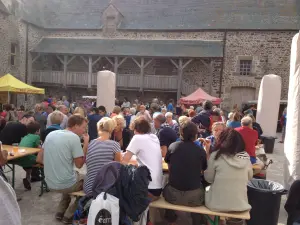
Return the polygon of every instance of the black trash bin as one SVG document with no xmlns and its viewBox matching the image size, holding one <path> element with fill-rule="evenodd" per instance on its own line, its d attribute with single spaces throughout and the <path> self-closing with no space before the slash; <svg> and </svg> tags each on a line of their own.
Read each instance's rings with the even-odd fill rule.
<svg viewBox="0 0 300 225">
<path fill-rule="evenodd" d="M 251 218 L 247 221 L 247 225 L 277 225 L 278 223 L 279 212 L 280 210 L 281 196 L 287 193 L 287 192 L 281 184 L 271 181 L 259 179 L 252 179 L 248 184 L 247 188 L 248 190 L 248 199 L 249 203 L 252 207 L 250 214 Z"/>
<path fill-rule="evenodd" d="M 264 147 L 265 153 L 273 153 L 275 142 L 276 137 L 266 136 L 262 136 Z"/>
</svg>

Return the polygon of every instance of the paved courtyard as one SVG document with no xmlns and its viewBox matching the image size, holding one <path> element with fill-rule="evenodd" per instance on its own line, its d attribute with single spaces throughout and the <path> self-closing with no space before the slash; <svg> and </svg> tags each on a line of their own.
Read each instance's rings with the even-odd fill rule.
<svg viewBox="0 0 300 225">
<path fill-rule="evenodd" d="M 46 193 L 41 197 L 38 196 L 40 192 L 40 182 L 32 184 L 32 191 L 25 191 L 23 186 L 22 179 L 25 173 L 21 168 L 18 168 L 16 174 L 16 192 L 22 199 L 19 203 L 21 209 L 22 215 L 22 225 L 58 225 L 62 223 L 55 221 L 54 216 L 58 202 L 60 198 L 60 195 L 52 192 Z M 273 154 L 268 155 L 269 158 L 273 159 L 274 163 L 270 167 L 267 174 L 267 177 L 269 180 L 276 181 L 282 184 L 283 182 L 283 169 L 284 159 L 283 144 L 278 143 L 277 144 L 278 140 L 276 140 L 276 145 Z M 286 196 L 283 196 L 282 201 L 279 220 L 280 225 L 286 224 L 286 220 L 287 216 L 285 211 L 283 207 L 286 200 Z M 180 222 L 180 225 L 187 225 L 187 222 Z M 185 221 L 184 219 L 180 221 Z"/>
</svg>

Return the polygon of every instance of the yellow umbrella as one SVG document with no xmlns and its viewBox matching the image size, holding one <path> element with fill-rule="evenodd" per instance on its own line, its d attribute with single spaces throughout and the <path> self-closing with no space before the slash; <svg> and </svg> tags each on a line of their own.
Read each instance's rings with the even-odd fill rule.
<svg viewBox="0 0 300 225">
<path fill-rule="evenodd" d="M 0 78 L 0 92 L 9 92 L 23 94 L 45 94 L 45 90 L 42 88 L 37 88 L 29 85 L 19 80 L 10 74 L 7 74 Z"/>
</svg>

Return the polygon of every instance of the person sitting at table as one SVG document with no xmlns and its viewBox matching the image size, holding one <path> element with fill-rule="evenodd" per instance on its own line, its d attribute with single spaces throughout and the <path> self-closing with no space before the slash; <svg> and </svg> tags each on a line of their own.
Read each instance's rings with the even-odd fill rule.
<svg viewBox="0 0 300 225">
<path fill-rule="evenodd" d="M 149 184 L 148 188 L 149 194 L 152 200 L 158 199 L 161 194 L 162 190 L 162 176 L 163 178 L 162 169 L 162 159 L 159 140 L 156 135 L 152 134 L 149 122 L 143 117 L 139 117 L 135 119 L 130 128 L 134 131 L 134 135 L 127 148 L 127 150 L 122 160 L 122 164 L 128 164 L 133 155 L 136 155 L 138 164 L 140 166 L 147 166 L 151 173 L 152 180 Z"/>
<path fill-rule="evenodd" d="M 214 151 L 216 142 L 216 140 L 220 135 L 222 131 L 226 128 L 224 123 L 222 122 L 215 122 L 212 126 L 212 135 L 208 137 L 207 137 L 205 141 L 209 140 L 209 142 L 205 144 L 207 145 L 208 143 L 209 147 L 209 152 L 207 152 L 207 158 L 209 158 L 209 154 Z"/>
<path fill-rule="evenodd" d="M 166 118 L 163 114 L 159 113 L 155 113 L 153 117 L 154 125 L 155 129 L 157 129 L 157 136 L 160 142 L 161 150 L 162 157 L 165 157 L 167 150 L 171 143 L 176 142 L 176 141 L 178 137 L 176 131 L 172 129 L 169 125 L 164 122 L 166 122 Z"/>
<path fill-rule="evenodd" d="M 228 123 L 227 121 L 227 127 L 236 128 L 241 127 L 240 116 L 241 115 L 237 112 L 235 112 L 234 114 L 233 112 L 232 118 L 232 122 L 230 119 Z"/>
<path fill-rule="evenodd" d="M 257 162 L 256 157 L 256 149 L 255 147 L 258 140 L 258 132 L 252 128 L 252 120 L 250 117 L 246 116 L 247 117 L 243 117 L 241 121 L 242 127 L 236 128 L 235 130 L 239 132 L 243 138 L 243 139 L 245 143 L 245 149 L 246 151 L 250 156 L 251 163 L 254 164 Z"/>
<path fill-rule="evenodd" d="M 23 117 L 19 122 L 11 122 L 6 124 L 6 125 L 3 129 L 0 134 L 0 141 L 5 145 L 11 145 L 16 143 L 20 143 L 21 139 L 25 136 L 27 135 L 27 129 L 26 125 L 30 122 L 35 120 L 33 116 L 34 115 L 25 114 Z"/>
<path fill-rule="evenodd" d="M 21 147 L 36 148 L 40 146 L 40 138 L 39 134 L 40 130 L 40 125 L 37 121 L 33 121 L 27 124 L 27 130 L 28 134 L 24 137 L 22 139 L 19 145 L 20 149 Z M 26 171 L 26 176 L 23 180 L 23 184 L 26 190 L 31 190 L 31 183 L 30 185 L 32 168 L 36 163 L 37 165 L 36 159 L 36 155 L 32 154 L 33 155 L 29 155 L 13 160 L 9 162 L 20 166 Z"/>
<path fill-rule="evenodd" d="M 41 142 L 44 143 L 47 136 L 47 135 L 53 131 L 57 130 L 61 130 L 60 124 L 62 123 L 64 117 L 62 113 L 59 111 L 54 111 L 50 116 L 50 121 L 52 125 L 48 126 L 41 134 Z"/>
<path fill-rule="evenodd" d="M 62 220 L 63 223 L 70 224 L 73 220 L 73 216 L 79 201 L 75 201 L 71 206 L 71 198 L 70 193 L 82 190 L 83 184 L 83 178 L 74 169 L 74 165 L 79 169 L 83 166 L 85 161 L 84 158 L 86 154 L 89 141 L 89 137 L 86 131 L 87 123 L 87 119 L 79 115 L 72 115 L 68 120 L 67 129 L 63 130 L 57 130 L 50 133 L 47 137 L 43 145 L 43 149 L 39 152 L 37 161 L 44 164 L 45 179 L 50 189 L 54 191 L 63 194 L 55 216 L 57 220 Z M 84 141 L 83 148 L 81 146 L 80 137 L 82 136 Z"/>
<path fill-rule="evenodd" d="M 107 117 L 103 117 L 97 124 L 97 128 L 99 137 L 91 141 L 88 148 L 86 159 L 87 172 L 84 183 L 83 188 L 85 194 L 90 195 L 92 194 L 92 187 L 96 176 L 98 172 L 102 167 L 104 165 L 110 162 L 115 161 L 121 161 L 121 153 L 120 144 L 114 140 L 110 140 L 111 135 L 116 126 L 115 121 Z"/>
<path fill-rule="evenodd" d="M 166 201 L 176 205 L 193 206 L 200 206 L 204 204 L 204 190 L 201 177 L 201 172 L 207 169 L 207 164 L 206 153 L 204 149 L 194 144 L 194 142 L 197 138 L 198 130 L 197 125 L 189 121 L 180 125 L 180 133 L 183 141 L 172 143 L 169 147 L 164 161 L 169 164 L 169 182 L 163 190 L 163 195 Z M 176 221 L 177 217 L 174 211 L 167 210 L 165 216 L 168 222 L 173 223 Z M 192 214 L 193 225 L 200 224 L 201 219 L 201 215 L 197 214 Z"/>
<path fill-rule="evenodd" d="M 225 129 L 216 140 L 217 142 L 215 147 L 216 151 L 211 154 L 208 163 L 208 167 L 204 174 L 205 180 L 211 184 L 209 191 L 205 193 L 205 203 L 206 207 L 213 211 L 222 212 L 236 211 L 238 212 L 252 209 L 248 202 L 247 193 L 247 184 L 253 175 L 252 167 L 248 153 L 245 150 L 245 144 L 242 136 L 235 130 L 231 128 L 225 128 Z"/>
<path fill-rule="evenodd" d="M 115 121 L 116 125 L 115 129 L 113 131 L 111 136 L 111 140 L 113 140 L 119 143 L 123 151 L 127 151 L 126 150 L 131 138 L 131 135 L 130 130 L 125 128 L 126 124 L 124 117 L 122 115 L 118 115 L 111 118 Z"/>
</svg>

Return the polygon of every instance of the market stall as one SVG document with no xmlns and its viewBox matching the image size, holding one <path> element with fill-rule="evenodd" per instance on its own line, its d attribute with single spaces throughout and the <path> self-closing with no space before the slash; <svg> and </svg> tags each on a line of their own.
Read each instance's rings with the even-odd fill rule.
<svg viewBox="0 0 300 225">
<path fill-rule="evenodd" d="M 45 90 L 41 88 L 37 88 L 29 85 L 19 80 L 10 74 L 7 74 L 0 78 L 0 99 L 1 103 L 5 104 L 6 103 L 10 103 L 11 96 L 11 93 L 18 94 L 45 94 Z"/>
<path fill-rule="evenodd" d="M 179 101 L 181 104 L 190 105 L 194 105 L 199 104 L 205 101 L 205 100 L 209 100 L 213 102 L 213 104 L 218 105 L 222 102 L 222 99 L 215 97 L 212 96 L 208 94 L 203 90 L 200 88 L 199 87 L 196 91 L 189 95 L 180 99 Z"/>
</svg>

